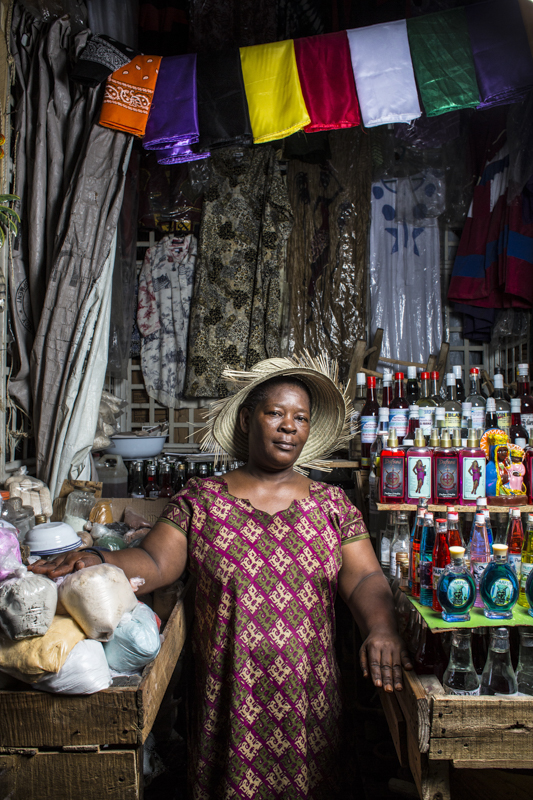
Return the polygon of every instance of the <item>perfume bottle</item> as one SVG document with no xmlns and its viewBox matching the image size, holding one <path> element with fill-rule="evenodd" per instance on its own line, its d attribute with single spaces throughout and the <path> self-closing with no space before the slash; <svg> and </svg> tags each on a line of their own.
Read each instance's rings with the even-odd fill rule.
<svg viewBox="0 0 533 800">
<path fill-rule="evenodd" d="M 434 502 L 438 504 L 443 503 L 457 503 L 459 494 L 458 457 L 457 450 L 453 447 L 448 431 L 444 430 L 441 435 L 440 446 L 434 449 L 433 492 Z"/>
<path fill-rule="evenodd" d="M 525 627 L 519 629 L 520 640 L 519 655 L 516 673 L 517 686 L 519 695 L 533 695 L 533 629 Z"/>
<path fill-rule="evenodd" d="M 426 447 L 424 435 L 420 428 L 416 430 L 414 445 L 407 451 L 406 462 L 406 502 L 411 503 L 416 503 L 420 498 L 424 498 L 431 502 L 432 488 L 432 467 L 433 455 L 431 449 Z"/>
<path fill-rule="evenodd" d="M 483 602 L 479 592 L 479 584 L 484 571 L 491 559 L 491 552 L 486 530 L 485 515 L 482 513 L 476 513 L 470 544 L 470 569 L 476 584 L 477 591 L 474 605 L 479 608 L 483 608 Z"/>
<path fill-rule="evenodd" d="M 453 631 L 449 662 L 443 676 L 443 686 L 445 694 L 468 695 L 480 695 L 480 681 L 473 664 L 471 644 L 471 632 L 467 630 L 457 630 Z"/>
<path fill-rule="evenodd" d="M 441 615 L 445 622 L 461 622 L 470 620 L 469 612 L 474 603 L 476 595 L 476 586 L 473 578 L 464 563 L 464 556 L 465 548 L 454 546 L 449 548 L 451 561 L 440 576 L 437 586 L 437 596 L 442 609 Z"/>
<path fill-rule="evenodd" d="M 520 591 L 518 603 L 523 607 L 528 608 L 529 604 L 526 595 L 526 584 L 529 576 L 533 569 L 533 514 L 528 514 L 521 559 L 520 582 Z"/>
<path fill-rule="evenodd" d="M 419 572 L 420 578 L 420 594 L 419 601 L 421 605 L 431 607 L 433 600 L 433 579 L 432 575 L 433 559 L 433 550 L 435 542 L 435 535 L 434 518 L 433 513 L 427 512 L 425 516 L 421 539 Z"/>
<path fill-rule="evenodd" d="M 437 587 L 439 579 L 445 568 L 450 562 L 451 558 L 447 538 L 447 523 L 445 519 L 436 519 L 436 532 L 432 563 L 433 583 L 433 596 L 432 607 L 435 612 L 442 612 L 442 607 L 438 599 Z"/>
<path fill-rule="evenodd" d="M 485 497 L 486 493 L 486 457 L 484 452 L 480 447 L 476 432 L 473 430 L 469 430 L 466 448 L 462 449 L 459 454 L 460 505 L 467 505 L 474 504 L 479 497 Z"/>
<path fill-rule="evenodd" d="M 517 683 L 510 656 L 509 641 L 509 631 L 505 628 L 499 627 L 492 630 L 490 634 L 490 645 L 486 663 L 481 678 L 480 695 L 504 696 L 517 695 Z"/>
<path fill-rule="evenodd" d="M 396 430 L 392 425 L 392 419 L 387 442 L 387 447 L 382 450 L 380 461 L 380 497 L 381 503 L 403 503 L 404 497 L 404 490 L 405 476 L 404 472 L 405 452 L 399 445 Z"/>
<path fill-rule="evenodd" d="M 507 561 L 507 545 L 501 544 L 494 544 L 494 561 L 488 564 L 480 580 L 479 591 L 484 604 L 484 616 L 489 619 L 511 619 L 513 615 L 513 608 L 518 599 L 519 591 L 519 583 L 514 569 Z"/>
</svg>

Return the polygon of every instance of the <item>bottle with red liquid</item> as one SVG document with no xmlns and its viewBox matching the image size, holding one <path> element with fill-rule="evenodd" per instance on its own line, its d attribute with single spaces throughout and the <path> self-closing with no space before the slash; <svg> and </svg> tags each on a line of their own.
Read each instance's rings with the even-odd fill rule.
<svg viewBox="0 0 533 800">
<path fill-rule="evenodd" d="M 466 448 L 461 449 L 459 453 L 459 484 L 460 490 L 459 503 L 462 505 L 474 505 L 479 497 L 486 497 L 486 458 L 485 453 L 480 447 L 476 431 L 472 429 L 469 431 Z"/>
<path fill-rule="evenodd" d="M 514 508 L 510 510 L 511 518 L 511 523 L 509 526 L 507 541 L 508 550 L 507 557 L 508 562 L 513 568 L 519 580 L 520 579 L 522 552 L 524 541 L 524 533 L 521 518 L 520 508 Z"/>
<path fill-rule="evenodd" d="M 381 451 L 380 466 L 380 499 L 381 503 L 403 503 L 405 494 L 405 452 L 399 445 L 396 429 L 390 429 L 386 447 Z"/>
<path fill-rule="evenodd" d="M 381 407 L 385 408 L 389 408 L 391 403 L 393 399 L 392 378 L 392 373 L 388 370 L 384 370 L 383 377 L 382 398 L 382 402 Z"/>
<path fill-rule="evenodd" d="M 174 493 L 171 481 L 171 465 L 167 462 L 160 462 L 159 467 L 160 492 L 159 496 L 162 498 L 171 498 L 174 494 Z"/>
<path fill-rule="evenodd" d="M 452 547 L 453 546 L 464 547 L 464 545 L 459 527 L 459 514 L 450 507 L 447 511 L 448 547 Z"/>
<path fill-rule="evenodd" d="M 419 428 L 419 408 L 417 404 L 413 404 L 409 406 L 409 410 L 408 429 L 406 434 L 405 439 L 414 441 L 415 439 L 416 432 Z"/>
<path fill-rule="evenodd" d="M 436 519 L 436 534 L 433 555 L 433 600 L 432 607 L 434 611 L 441 612 L 442 608 L 437 596 L 437 589 L 438 581 L 445 567 L 450 563 L 451 559 L 449 549 L 447 531 L 447 521 L 444 519 Z"/>
<path fill-rule="evenodd" d="M 414 669 L 417 674 L 433 674 L 441 681 L 448 661 L 443 648 L 441 634 L 432 634 L 425 621 L 423 621 L 418 648 L 414 658 Z"/>
<path fill-rule="evenodd" d="M 361 466 L 362 470 L 369 471 L 371 466 L 370 451 L 371 447 L 375 440 L 377 435 L 379 408 L 376 396 L 376 377 L 369 376 L 367 379 L 367 394 L 366 401 L 361 411 L 360 421 L 361 429 Z"/>
<path fill-rule="evenodd" d="M 433 455 L 432 450 L 425 445 L 425 439 L 422 430 L 418 428 L 416 431 L 414 445 L 407 451 L 406 464 L 406 503 L 417 503 L 421 498 L 425 498 L 429 502 L 431 502 L 432 492 L 432 467 Z"/>
<path fill-rule="evenodd" d="M 530 390 L 529 371 L 529 367 L 527 363 L 518 364 L 517 391 L 516 397 L 520 399 L 521 403 L 521 424 L 528 432 L 530 438 L 533 434 L 533 397 Z"/>
<path fill-rule="evenodd" d="M 530 444 L 530 446 L 526 447 L 526 460 L 525 458 L 526 472 L 525 481 L 527 489 L 529 503 L 532 504 L 533 502 L 533 448 Z"/>
<path fill-rule="evenodd" d="M 157 483 L 156 476 L 156 464 L 148 464 L 146 469 L 147 475 L 147 482 L 145 488 L 145 497 L 148 499 L 155 499 L 159 498 L 160 494 L 160 488 Z"/>
<path fill-rule="evenodd" d="M 444 430 L 440 439 L 440 445 L 434 451 L 433 476 L 433 496 L 435 504 L 442 504 L 457 503 L 459 498 L 459 455 L 456 449 L 452 445 L 451 439 L 447 430 Z"/>
<path fill-rule="evenodd" d="M 521 419 L 521 402 L 520 398 L 511 398 L 511 425 L 509 433 L 509 436 L 511 443 L 516 443 L 517 438 L 528 439 L 528 432 L 522 424 Z"/>
<path fill-rule="evenodd" d="M 408 427 L 408 421 L 409 405 L 404 395 L 404 388 L 403 384 L 404 374 L 398 371 L 395 375 L 395 395 L 390 405 L 389 427 L 396 429 L 398 440 L 401 444 L 406 435 Z"/>
</svg>

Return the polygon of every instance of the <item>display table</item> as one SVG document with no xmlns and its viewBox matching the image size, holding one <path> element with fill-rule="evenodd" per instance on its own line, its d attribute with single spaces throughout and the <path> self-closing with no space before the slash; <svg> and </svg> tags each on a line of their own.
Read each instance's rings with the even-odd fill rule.
<svg viewBox="0 0 533 800">
<path fill-rule="evenodd" d="M 513 610 L 513 619 L 503 620 L 489 619 L 484 616 L 483 609 L 473 607 L 470 611 L 470 621 L 464 622 L 445 622 L 442 618 L 441 614 L 426 606 L 421 605 L 420 603 L 408 594 L 405 595 L 418 611 L 427 624 L 432 633 L 463 628 L 469 629 L 477 627 L 500 627 L 533 626 L 533 618 L 528 612 L 528 610 L 517 604 Z"/>
</svg>

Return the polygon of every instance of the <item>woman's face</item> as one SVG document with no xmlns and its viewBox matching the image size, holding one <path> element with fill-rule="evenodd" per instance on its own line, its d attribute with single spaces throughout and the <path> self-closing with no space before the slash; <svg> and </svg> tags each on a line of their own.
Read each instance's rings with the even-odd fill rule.
<svg viewBox="0 0 533 800">
<path fill-rule="evenodd" d="M 249 446 L 249 462 L 268 470 L 280 470 L 292 467 L 299 457 L 309 435 L 310 427 L 310 406 L 308 394 L 301 388 L 292 384 L 281 384 L 271 388 L 266 399 L 258 404 L 251 415 L 248 409 L 241 409 L 240 421 L 243 431 L 248 434 Z"/>
</svg>

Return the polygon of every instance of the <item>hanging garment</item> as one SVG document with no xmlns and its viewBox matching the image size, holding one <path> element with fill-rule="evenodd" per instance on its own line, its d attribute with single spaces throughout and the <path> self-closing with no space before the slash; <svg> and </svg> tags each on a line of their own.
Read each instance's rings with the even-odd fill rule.
<svg viewBox="0 0 533 800">
<path fill-rule="evenodd" d="M 384 357 L 426 364 L 430 354 L 439 352 L 443 338 L 440 277 L 440 250 L 438 219 L 424 217 L 422 209 L 418 210 L 419 222 L 415 225 L 407 223 L 397 215 L 398 195 L 410 194 L 413 182 L 418 191 L 430 197 L 436 192 L 442 193 L 433 176 L 421 175 L 417 177 L 383 180 L 373 184 L 371 197 L 370 264 L 371 332 L 373 336 L 379 327 L 384 331 L 381 352 Z"/>
<path fill-rule="evenodd" d="M 283 138 L 309 125 L 311 121 L 307 111 L 298 74 L 293 39 L 264 45 L 240 48 L 243 76 L 253 134 L 255 144 Z"/>
<path fill-rule="evenodd" d="M 98 34 L 90 37 L 71 74 L 73 80 L 86 86 L 95 87 L 108 78 L 112 73 L 131 61 L 135 56 L 139 55 L 138 51 L 104 34 Z"/>
<path fill-rule="evenodd" d="M 448 295 L 450 301 L 488 308 L 530 308 L 533 304 L 533 223 L 524 221 L 522 195 L 516 196 L 511 203 L 507 204 L 507 194 L 509 182 L 509 151 L 506 143 L 496 155 L 488 160 L 482 175 L 476 186 L 455 259 Z"/>
<path fill-rule="evenodd" d="M 148 394 L 164 406 L 174 408 L 178 406 L 178 398 L 182 396 L 184 387 L 190 307 L 197 251 L 196 239 L 192 234 L 183 238 L 167 236 L 154 246 L 147 250 L 139 279 L 139 288 L 137 312 L 137 323 L 142 337 L 141 356 L 142 373 Z"/>
<path fill-rule="evenodd" d="M 306 133 L 357 126 L 361 121 L 359 106 L 357 99 L 346 31 L 324 35 L 294 40 L 296 59 L 300 81 L 305 102 L 311 121 L 305 128 Z"/>
<path fill-rule="evenodd" d="M 100 117 L 100 125 L 117 130 L 133 134 L 140 137 L 144 135 L 151 106 L 161 61 L 161 56 L 135 56 L 130 63 L 116 71 L 107 80 L 106 87 Z"/>
<path fill-rule="evenodd" d="M 481 100 L 479 108 L 519 101 L 529 89 L 533 88 L 533 59 L 519 6 L 517 0 L 486 0 L 488 1 L 465 6 L 465 9 Z"/>
<path fill-rule="evenodd" d="M 407 20 L 407 29 L 414 70 L 425 112 L 428 118 L 461 108 L 475 108 L 479 103 L 479 94 L 464 7 L 441 12 L 423 15 Z"/>
<path fill-rule="evenodd" d="M 105 34 L 123 42 L 132 47 L 137 48 L 139 12 L 139 0 L 130 0 L 126 3 L 122 0 L 85 0 L 88 18 L 88 26 L 93 33 Z"/>
<path fill-rule="evenodd" d="M 199 54 L 197 60 L 198 113 L 200 140 L 200 148 L 205 151 L 228 146 L 247 146 L 253 144 L 253 137 L 244 84 L 240 55 L 238 48 L 224 53 Z"/>
<path fill-rule="evenodd" d="M 199 240 L 199 256 L 196 268 L 189 333 L 185 397 L 214 397 L 227 395 L 227 386 L 220 378 L 223 368 L 249 369 L 260 360 L 280 355 L 280 324 L 282 308 L 281 285 L 284 278 L 285 247 L 292 223 L 292 213 L 286 188 L 273 147 L 258 146 L 253 148 L 217 150 L 211 157 L 212 178 L 205 194 Z"/>
<path fill-rule="evenodd" d="M 254 45 L 269 42 L 274 42 L 279 38 L 277 34 L 278 4 L 269 0 L 240 0 L 236 2 L 221 2 L 221 0 L 189 0 L 188 7 L 190 26 L 190 50 L 199 54 L 225 51 L 229 49 Z"/>
<path fill-rule="evenodd" d="M 356 86 L 363 122 L 367 128 L 395 122 L 407 122 L 420 117 L 421 113 L 410 52 L 405 19 L 397 21 L 360 28 L 347 31 Z"/>
</svg>

